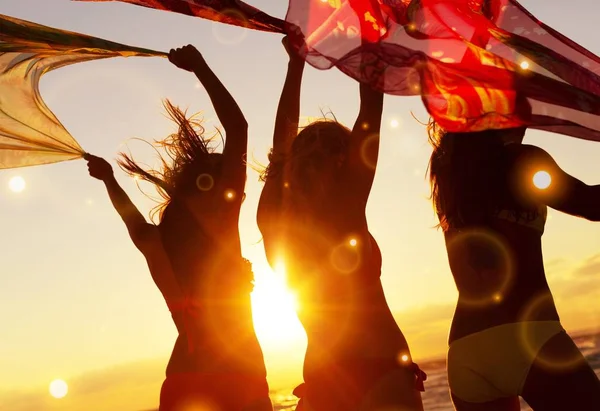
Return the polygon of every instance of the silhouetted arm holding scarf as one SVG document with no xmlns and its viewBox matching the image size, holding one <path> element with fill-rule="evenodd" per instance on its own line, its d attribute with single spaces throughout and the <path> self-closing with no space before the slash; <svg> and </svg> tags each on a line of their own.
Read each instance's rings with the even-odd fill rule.
<svg viewBox="0 0 600 411">
<path fill-rule="evenodd" d="M 379 151 L 380 135 L 384 96 L 382 92 L 377 91 L 362 82 L 359 87 L 360 93 L 360 107 L 358 116 L 352 131 L 348 149 L 348 158 L 345 163 L 347 168 L 346 172 L 351 182 L 353 195 L 361 199 L 361 208 L 365 209 L 375 175 Z M 368 56 L 362 55 L 362 70 L 373 69 L 382 69 L 379 67 L 369 67 L 370 62 Z M 372 59 L 378 64 L 384 64 L 380 61 Z"/>
<path fill-rule="evenodd" d="M 241 205 L 246 177 L 246 159 L 248 135 L 248 124 L 240 108 L 232 96 L 208 65 L 199 51 L 194 46 L 189 45 L 179 49 L 170 51 L 169 60 L 175 65 L 180 68 L 194 73 L 204 87 L 208 94 L 217 115 L 225 131 L 225 145 L 223 151 L 223 161 L 221 174 L 215 182 L 215 189 L 223 193 L 227 190 L 232 190 L 236 194 L 231 203 Z"/>
<path fill-rule="evenodd" d="M 286 182 L 286 174 L 285 159 L 289 156 L 294 139 L 297 135 L 300 115 L 300 107 L 301 85 L 305 62 L 290 46 L 288 37 L 285 37 L 282 42 L 289 57 L 288 68 L 277 111 L 274 129 L 272 152 L 270 158 L 270 172 L 265 184 L 257 217 L 264 223 L 274 218 L 281 208 L 284 194 L 284 186 Z"/>
<path fill-rule="evenodd" d="M 91 176 L 104 182 L 106 188 L 112 203 L 124 222 L 134 244 L 146 259 L 153 279 L 169 305 L 183 300 L 183 295 L 173 274 L 170 262 L 163 248 L 158 227 L 147 222 L 129 197 L 115 179 L 111 165 L 102 158 L 87 154 L 83 157 L 88 161 L 88 168 Z"/>
<path fill-rule="evenodd" d="M 143 216 L 133 203 L 129 197 L 118 183 L 114 175 L 112 167 L 107 161 L 102 158 L 87 154 L 83 157 L 88 161 L 88 167 L 90 175 L 104 183 L 112 203 L 124 222 L 131 238 L 134 244 L 142 253 L 146 253 L 154 241 L 160 241 L 158 235 L 158 231 L 156 226 L 147 222 Z"/>
<path fill-rule="evenodd" d="M 294 51 L 290 47 L 289 41 L 286 36 L 282 42 L 289 57 L 288 67 L 283 89 L 280 98 L 275 123 L 273 139 L 273 154 L 276 158 L 282 156 L 287 156 L 290 152 L 293 141 L 298 132 L 299 119 L 300 115 L 300 102 L 302 78 L 305 65 L 305 61 Z"/>
</svg>

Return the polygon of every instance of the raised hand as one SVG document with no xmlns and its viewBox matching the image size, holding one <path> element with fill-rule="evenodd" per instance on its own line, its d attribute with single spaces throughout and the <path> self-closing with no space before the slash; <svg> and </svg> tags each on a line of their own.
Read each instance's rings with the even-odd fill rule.
<svg viewBox="0 0 600 411">
<path fill-rule="evenodd" d="M 183 47 L 175 49 L 171 49 L 168 57 L 170 62 L 179 68 L 188 71 L 193 72 L 198 65 L 198 63 L 203 62 L 203 57 L 199 51 L 192 45 L 188 45 Z"/>
<path fill-rule="evenodd" d="M 85 154 L 84 158 L 88 163 L 88 169 L 90 176 L 97 179 L 102 181 L 106 181 L 113 177 L 113 170 L 111 165 L 107 161 L 100 157 L 95 156 L 90 154 Z"/>
</svg>

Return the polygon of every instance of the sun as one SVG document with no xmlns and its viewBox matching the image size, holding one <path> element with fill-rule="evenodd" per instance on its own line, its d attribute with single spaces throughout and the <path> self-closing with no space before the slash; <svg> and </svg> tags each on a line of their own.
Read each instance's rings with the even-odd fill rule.
<svg viewBox="0 0 600 411">
<path fill-rule="evenodd" d="M 52 397 L 59 399 L 64 397 L 67 395 L 68 391 L 68 387 L 67 383 L 63 380 L 58 379 L 53 381 L 52 381 L 49 386 L 49 391 Z"/>
<path fill-rule="evenodd" d="M 19 193 L 23 191 L 26 187 L 26 183 L 24 179 L 23 178 L 19 176 L 14 176 L 16 177 L 12 177 L 9 181 L 9 189 L 15 193 Z"/>
<path fill-rule="evenodd" d="M 262 343 L 281 345 L 301 341 L 305 336 L 304 331 L 296 315 L 297 301 L 295 296 L 286 285 L 285 276 L 285 266 L 279 263 L 274 271 L 267 265 L 261 266 L 257 264 L 254 266 L 255 272 L 255 286 L 252 296 L 253 315 L 256 332 Z"/>
</svg>

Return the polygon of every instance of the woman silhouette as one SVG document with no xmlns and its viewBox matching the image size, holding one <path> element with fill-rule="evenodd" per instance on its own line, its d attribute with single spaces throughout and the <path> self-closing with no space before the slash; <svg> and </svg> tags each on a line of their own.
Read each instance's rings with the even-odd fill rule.
<svg viewBox="0 0 600 411">
<path fill-rule="evenodd" d="M 185 113 L 167 102 L 166 107 L 171 117 L 180 127 L 177 133 L 160 143 L 170 155 L 173 164 L 163 160 L 163 171 L 145 171 L 125 154 L 119 162 L 120 166 L 130 174 L 153 183 L 166 197 L 158 226 L 147 223 L 114 178 L 111 166 L 104 159 L 87 155 L 90 175 L 104 182 L 113 205 L 121 216 L 135 245 L 145 256 L 153 279 L 166 300 L 179 334 L 168 365 L 160 397 L 160 410 L 207 409 L 258 411 L 271 411 L 263 355 L 253 328 L 250 295 L 253 279 L 250 263 L 242 258 L 238 224 L 246 177 L 247 123 L 237 104 L 193 46 L 187 46 L 170 52 L 169 59 L 175 66 L 195 73 L 206 89 L 227 136 L 222 154 L 214 152 L 199 123 L 186 118 Z"/>
<path fill-rule="evenodd" d="M 352 131 L 335 121 L 316 121 L 298 132 L 301 80 L 305 62 L 289 48 L 286 37 L 283 43 L 290 57 L 287 74 L 277 114 L 270 163 L 263 177 L 265 184 L 260 200 L 257 217 L 269 263 L 274 266 L 281 262 L 285 264 L 289 283 L 299 297 L 300 305 L 298 315 L 308 336 L 308 344 L 304 365 L 304 382 L 294 393 L 301 398 L 297 410 L 423 410 L 417 378 L 423 376 L 412 362 L 408 345 L 393 317 L 385 298 L 380 279 L 381 255 L 377 244 L 369 232 L 365 214 L 367 201 L 374 177 L 379 145 L 379 134 L 384 96 L 365 85 L 360 86 L 360 113 Z"/>
<path fill-rule="evenodd" d="M 430 163 L 430 177 L 433 203 L 444 232 L 450 267 L 460 293 L 449 337 L 448 378 L 453 401 L 458 411 L 519 411 L 519 395 L 536 411 L 600 410 L 600 382 L 562 326 L 545 276 L 541 242 L 548 206 L 560 211 L 594 221 L 600 221 L 600 186 L 588 186 L 562 171 L 548 153 L 538 147 L 522 144 L 525 129 L 495 130 L 473 133 L 447 133 L 432 122 L 429 128 L 431 142 L 434 148 Z"/>
</svg>

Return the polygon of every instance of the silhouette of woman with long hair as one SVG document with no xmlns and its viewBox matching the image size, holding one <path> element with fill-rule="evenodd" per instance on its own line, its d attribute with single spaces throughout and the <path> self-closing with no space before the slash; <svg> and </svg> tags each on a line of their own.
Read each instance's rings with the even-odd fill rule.
<svg viewBox="0 0 600 411">
<path fill-rule="evenodd" d="M 366 217 L 366 205 L 374 177 L 379 145 L 379 135 L 384 95 L 365 85 L 360 86 L 360 111 L 354 129 L 350 130 L 338 122 L 323 120 L 314 122 L 298 132 L 301 84 L 304 62 L 289 46 L 289 40 L 285 37 L 284 44 L 290 59 L 276 119 L 270 162 L 263 176 L 265 182 L 258 208 L 257 221 L 263 237 L 267 259 L 273 268 L 280 263 L 285 264 L 288 283 L 299 298 L 298 316 L 308 336 L 308 345 L 304 363 L 304 383 L 293 392 L 300 398 L 297 410 L 423 410 L 417 377 L 424 377 L 412 361 L 408 345 L 387 304 L 380 279 L 382 259 L 377 244 L 369 232 Z"/>
<path fill-rule="evenodd" d="M 253 325 L 250 295 L 254 283 L 250 263 L 242 257 L 238 224 L 246 177 L 247 123 L 238 105 L 193 45 L 170 51 L 169 59 L 177 67 L 195 73 L 207 91 L 227 136 L 222 153 L 215 152 L 200 123 L 186 117 L 185 113 L 167 101 L 166 106 L 169 115 L 178 125 L 178 132 L 160 143 L 170 155 L 170 161 L 163 159 L 161 171 L 146 171 L 129 156 L 123 154 L 118 164 L 129 174 L 153 183 L 167 200 L 160 211 L 160 222 L 157 226 L 148 223 L 115 180 L 111 166 L 104 159 L 87 155 L 90 175 L 104 182 L 112 203 L 124 221 L 133 242 L 146 258 L 152 277 L 165 299 L 179 334 L 168 365 L 160 396 L 160 411 L 192 410 L 272 411 L 263 356 Z"/>
<path fill-rule="evenodd" d="M 522 143 L 526 129 L 492 130 L 473 133 L 447 133 L 433 122 L 429 126 L 430 141 L 433 146 L 429 172 L 434 206 L 444 233 L 450 267 L 458 289 L 459 297 L 449 336 L 448 377 L 453 402 L 458 411 L 519 411 L 519 395 L 536 411 L 600 410 L 600 383 L 594 372 L 562 326 L 545 276 L 541 240 L 545 225 L 548 206 L 565 213 L 600 222 L 600 186 L 589 186 L 565 173 L 547 152 L 540 148 Z"/>
</svg>

